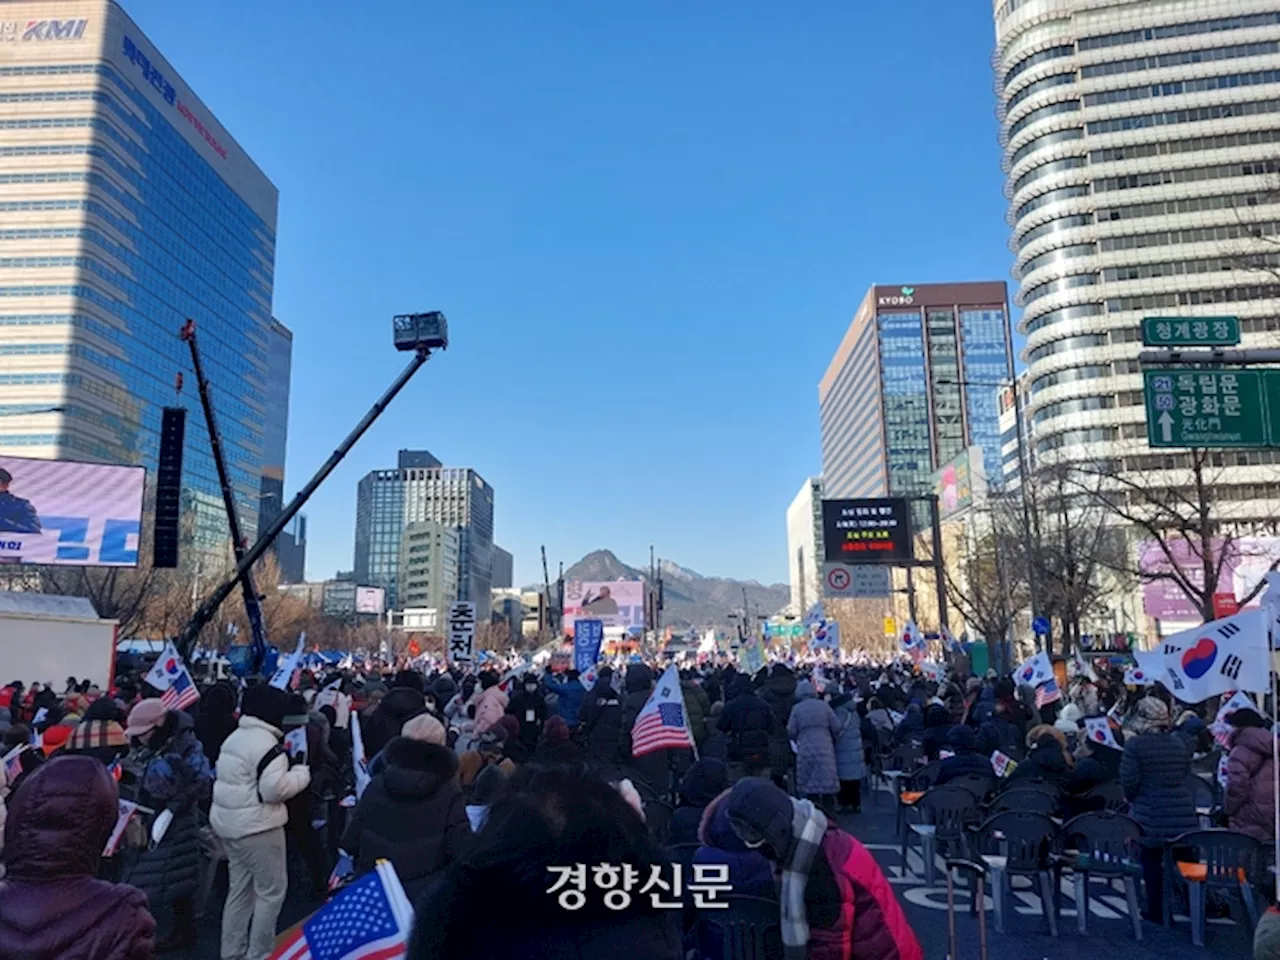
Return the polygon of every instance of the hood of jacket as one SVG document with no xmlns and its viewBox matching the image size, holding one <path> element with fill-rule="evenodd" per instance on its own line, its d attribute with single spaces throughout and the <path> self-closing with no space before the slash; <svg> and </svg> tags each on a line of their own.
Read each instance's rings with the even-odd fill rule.
<svg viewBox="0 0 1280 960">
<path fill-rule="evenodd" d="M 722 761 L 712 758 L 702 758 L 689 767 L 680 784 L 679 794 L 686 803 L 696 806 L 705 805 L 726 790 L 729 785 L 726 765 Z"/>
<path fill-rule="evenodd" d="M 459 766 L 458 758 L 452 750 L 439 745 L 398 736 L 389 741 L 383 752 L 384 766 L 381 776 L 388 793 L 399 799 L 421 799 L 432 795 L 456 776 Z"/>
<path fill-rule="evenodd" d="M 103 847 L 116 821 L 118 810 L 118 791 L 114 781 L 101 762 L 91 757 L 68 755 L 53 758 L 30 775 L 10 800 L 5 828 L 4 860 L 8 876 L 15 878 L 64 878 L 93 875 L 97 869 Z"/>
<path fill-rule="evenodd" d="M 796 696 L 797 681 L 794 672 L 784 664 L 776 664 L 768 677 L 767 688 L 779 698 L 784 699 Z"/>
<path fill-rule="evenodd" d="M 731 789 L 726 789 L 710 801 L 704 809 L 698 831 L 699 841 L 705 846 L 709 846 L 732 853 L 745 853 L 754 852 L 744 844 L 733 829 L 728 815 L 727 802 Z"/>
<path fill-rule="evenodd" d="M 399 721 L 399 725 L 426 710 L 426 702 L 424 694 L 418 690 L 407 687 L 395 687 L 384 697 L 378 706 L 377 710 L 394 721 Z"/>
<path fill-rule="evenodd" d="M 625 678 L 625 693 L 636 693 L 646 691 L 650 688 L 654 680 L 652 671 L 646 664 L 632 664 L 628 666 Z"/>
<path fill-rule="evenodd" d="M 749 777 L 739 780 L 731 789 L 725 805 L 729 817 L 747 825 L 764 839 L 779 861 L 785 862 L 793 844 L 792 827 L 795 807 L 791 797 L 768 780 L 758 777 Z"/>
<path fill-rule="evenodd" d="M 200 715 L 222 715 L 231 716 L 234 712 L 236 704 L 236 690 L 227 682 L 218 682 L 205 691 L 200 700 Z"/>
<path fill-rule="evenodd" d="M 802 680 L 795 685 L 795 691 L 794 695 L 797 700 L 815 699 L 817 696 L 817 691 L 813 684 L 807 680 Z"/>
<path fill-rule="evenodd" d="M 944 726 L 949 726 L 951 723 L 951 715 L 947 707 L 941 704 L 930 704 L 925 714 L 925 724 L 928 728 Z"/>
<path fill-rule="evenodd" d="M 732 682 L 729 687 L 729 699 L 733 699 L 745 695 L 751 695 L 753 691 L 752 681 L 749 677 L 738 675 Z"/>
<path fill-rule="evenodd" d="M 1255 765 L 1259 765 L 1272 758 L 1272 746 L 1273 736 L 1267 728 L 1249 727 L 1235 730 L 1232 734 L 1230 743 L 1231 749 L 1241 748 L 1254 756 Z"/>
</svg>

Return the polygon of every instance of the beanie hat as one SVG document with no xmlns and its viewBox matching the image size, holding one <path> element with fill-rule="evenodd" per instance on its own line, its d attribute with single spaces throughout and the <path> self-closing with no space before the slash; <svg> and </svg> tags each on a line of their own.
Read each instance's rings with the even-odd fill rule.
<svg viewBox="0 0 1280 960">
<path fill-rule="evenodd" d="M 514 716 L 510 714 L 504 714 L 495 725 L 502 728 L 506 735 L 506 740 L 513 740 L 518 738 L 520 734 L 520 721 Z"/>
<path fill-rule="evenodd" d="M 309 705 L 304 695 L 298 693 L 288 695 L 286 711 L 283 721 L 285 727 L 293 728 L 305 725 L 308 719 Z"/>
<path fill-rule="evenodd" d="M 472 803 L 479 805 L 486 805 L 490 804 L 505 781 L 505 777 L 500 766 L 496 765 L 490 765 L 483 768 L 476 777 L 472 789 Z"/>
<path fill-rule="evenodd" d="M 395 675 L 390 686 L 394 688 L 407 688 L 412 689 L 419 693 L 424 693 L 426 689 L 425 679 L 419 672 L 409 669 L 399 670 Z"/>
<path fill-rule="evenodd" d="M 256 718 L 283 732 L 289 700 L 289 696 L 285 691 L 260 683 L 244 689 L 241 704 L 242 715 Z"/>
<path fill-rule="evenodd" d="M 446 742 L 446 732 L 440 721 L 430 714 L 422 713 L 406 721 L 401 728 L 400 735 L 412 740 L 444 746 Z"/>
<path fill-rule="evenodd" d="M 544 725 L 543 737 L 546 742 L 551 743 L 567 742 L 570 738 L 570 732 L 566 721 L 557 713 L 549 718 Z"/>
</svg>

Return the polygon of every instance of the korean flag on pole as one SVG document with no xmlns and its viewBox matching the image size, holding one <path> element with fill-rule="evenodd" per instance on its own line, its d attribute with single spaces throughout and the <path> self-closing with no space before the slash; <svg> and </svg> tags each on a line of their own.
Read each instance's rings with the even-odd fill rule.
<svg viewBox="0 0 1280 960">
<path fill-rule="evenodd" d="M 1018 667 L 1014 672 L 1013 677 L 1015 684 L 1036 687 L 1054 678 L 1052 663 L 1046 652 L 1041 651 Z"/>
<path fill-rule="evenodd" d="M 1166 638 L 1163 644 L 1164 674 L 1161 678 L 1178 700 L 1188 703 L 1199 703 L 1210 697 L 1238 690 L 1259 693 L 1266 692 L 1270 679 L 1270 620 L 1274 611 L 1263 608 L 1242 612 Z"/>
<path fill-rule="evenodd" d="M 1145 687 L 1153 684 L 1164 677 L 1163 653 L 1159 651 L 1144 652 L 1134 650 L 1133 655 L 1136 665 L 1125 671 L 1123 682 L 1127 685 Z"/>
</svg>

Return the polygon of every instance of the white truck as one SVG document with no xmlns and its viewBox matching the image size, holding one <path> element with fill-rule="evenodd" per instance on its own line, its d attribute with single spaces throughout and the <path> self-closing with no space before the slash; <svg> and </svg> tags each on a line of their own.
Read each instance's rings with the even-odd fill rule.
<svg viewBox="0 0 1280 960">
<path fill-rule="evenodd" d="M 19 679 L 28 687 L 34 682 L 52 685 L 61 692 L 68 677 L 89 681 L 105 692 L 113 683 L 118 622 L 99 618 L 91 602 L 84 598 L 48 595 L 28 592 L 0 592 L 0 685 Z"/>
</svg>

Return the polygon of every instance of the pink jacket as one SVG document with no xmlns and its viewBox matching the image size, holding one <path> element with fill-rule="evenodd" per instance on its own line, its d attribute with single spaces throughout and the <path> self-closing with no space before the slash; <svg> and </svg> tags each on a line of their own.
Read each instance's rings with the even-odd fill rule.
<svg viewBox="0 0 1280 960">
<path fill-rule="evenodd" d="M 1247 834 L 1264 843 L 1270 843 L 1274 838 L 1274 775 L 1271 732 L 1263 728 L 1243 728 L 1233 732 L 1228 760 L 1228 779 L 1224 799 L 1224 807 L 1231 829 Z"/>
<path fill-rule="evenodd" d="M 496 685 L 483 691 L 480 695 L 477 705 L 474 731 L 476 735 L 483 734 L 503 716 L 509 701 L 508 696 Z"/>
<path fill-rule="evenodd" d="M 829 928 L 810 927 L 809 960 L 923 960 L 923 951 L 898 902 L 891 886 L 871 854 L 857 839 L 832 825 L 828 829 L 822 841 L 822 852 L 830 865 L 841 893 L 841 915 L 836 926 Z"/>
</svg>

